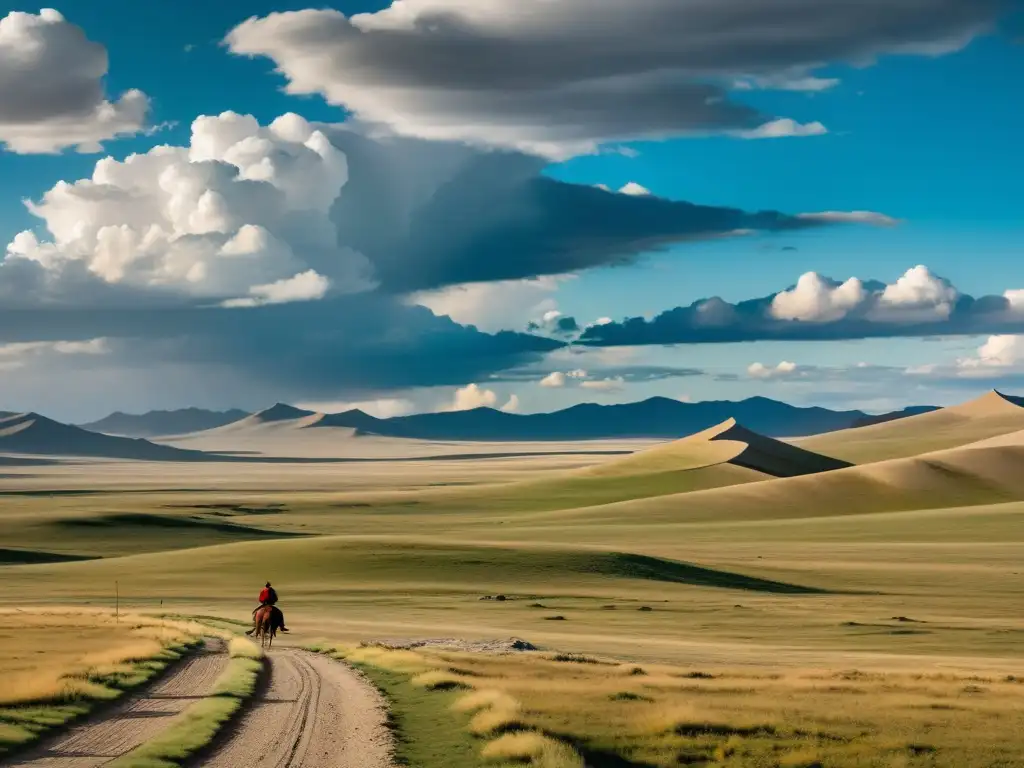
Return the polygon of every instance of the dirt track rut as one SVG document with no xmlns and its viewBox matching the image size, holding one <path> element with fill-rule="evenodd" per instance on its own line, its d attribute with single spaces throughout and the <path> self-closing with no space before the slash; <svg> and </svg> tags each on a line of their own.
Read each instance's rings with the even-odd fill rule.
<svg viewBox="0 0 1024 768">
<path fill-rule="evenodd" d="M 205 646 L 170 672 L 164 679 L 146 691 L 134 694 L 97 720 L 84 722 L 54 740 L 31 752 L 2 765 L 37 768 L 90 768 L 107 764 L 163 731 L 177 715 L 197 700 L 208 694 L 227 663 L 228 658 L 223 640 L 208 638 Z"/>
<path fill-rule="evenodd" d="M 206 768 L 392 768 L 391 737 L 386 725 L 386 705 L 381 695 L 359 675 L 348 667 L 321 655 L 285 648 L 274 648 L 268 655 L 270 667 L 269 684 L 253 703 L 215 753 L 202 761 Z"/>
</svg>

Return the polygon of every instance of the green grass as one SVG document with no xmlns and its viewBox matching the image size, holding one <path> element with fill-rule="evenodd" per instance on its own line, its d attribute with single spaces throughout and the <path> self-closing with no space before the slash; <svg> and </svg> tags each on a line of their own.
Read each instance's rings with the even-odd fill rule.
<svg viewBox="0 0 1024 768">
<path fill-rule="evenodd" d="M 212 742 L 218 733 L 240 710 L 246 701 L 254 694 L 263 664 L 260 649 L 248 641 L 236 637 L 231 644 L 231 659 L 209 696 L 189 707 L 162 733 L 123 756 L 107 764 L 112 768 L 174 768 L 185 764 Z"/>
<path fill-rule="evenodd" d="M 471 768 L 485 765 L 480 755 L 481 743 L 464 729 L 470 718 L 452 713 L 449 709 L 459 695 L 455 692 L 436 692 L 411 684 L 409 675 L 362 664 L 353 664 L 384 694 L 390 705 L 389 723 L 394 735 L 397 764 L 417 768 Z"/>
</svg>

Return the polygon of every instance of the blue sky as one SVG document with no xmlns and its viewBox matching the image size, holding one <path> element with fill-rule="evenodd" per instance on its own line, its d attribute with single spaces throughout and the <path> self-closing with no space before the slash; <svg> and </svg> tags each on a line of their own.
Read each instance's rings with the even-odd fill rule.
<svg viewBox="0 0 1024 768">
<path fill-rule="evenodd" d="M 623 245 L 624 266 L 608 266 L 609 255 L 537 291 L 499 292 L 483 320 L 472 307 L 451 313 L 455 323 L 523 333 L 537 313 L 557 310 L 585 325 L 601 318 L 648 317 L 716 295 L 733 304 L 782 292 L 808 271 L 843 281 L 852 277 L 892 284 L 917 264 L 974 298 L 1024 288 L 1024 154 L 1020 150 L 1024 119 L 1017 94 L 1024 69 L 1021 16 L 1017 3 L 980 2 L 974 11 L 958 0 L 936 0 L 933 18 L 894 17 L 893 25 L 912 47 L 968 33 L 971 41 L 957 50 L 897 55 L 852 37 L 848 48 L 880 53 L 870 65 L 852 66 L 840 55 L 820 68 L 800 72 L 797 59 L 779 77 L 835 78 L 835 86 L 813 91 L 775 89 L 723 90 L 724 100 L 741 105 L 750 119 L 788 118 L 801 125 L 822 123 L 826 134 L 755 140 L 735 137 L 740 125 L 688 136 L 683 105 L 672 116 L 681 126 L 651 142 L 636 125 L 610 140 L 601 126 L 572 126 L 574 141 L 590 142 L 591 149 L 558 150 L 535 162 L 546 177 L 575 185 L 641 185 L 655 198 L 750 211 L 773 210 L 788 214 L 870 211 L 900 220 L 896 226 L 846 224 L 710 239 L 657 235 L 649 248 Z M 439 117 L 402 90 L 381 99 L 343 68 L 306 77 L 309 95 L 286 95 L 282 85 L 302 77 L 298 43 L 267 23 L 231 43 L 258 53 L 234 55 L 224 37 L 247 18 L 307 8 L 306 2 L 214 2 L 188 13 L 170 3 L 67 0 L 56 9 L 109 54 L 106 99 L 137 88 L 150 98 L 150 112 L 137 134 L 105 140 L 101 153 L 0 150 L 0 240 L 8 244 L 24 228 L 50 240 L 45 223 L 29 214 L 21 200 L 38 199 L 57 182 L 89 178 L 98 159 L 147 152 L 159 143 L 188 147 L 193 119 L 230 110 L 253 116 L 264 126 L 283 113 L 296 112 L 310 122 L 341 123 L 353 115 L 426 145 L 469 145 L 477 153 L 523 151 L 525 158 L 541 154 L 537 126 L 510 139 L 502 126 L 480 134 L 488 104 L 508 108 L 503 100 L 472 103 L 449 83 L 468 74 L 422 74 L 421 94 L 452 109 Z M 934 331 L 925 339 L 896 330 L 879 339 L 625 346 L 510 360 L 507 366 L 466 365 L 502 404 L 515 394 L 523 410 L 543 410 L 597 397 L 618 402 L 658 394 L 699 399 L 764 394 L 786 400 L 883 408 L 918 402 L 948 402 L 1018 374 L 1016 359 L 980 366 L 990 373 L 965 378 L 954 369 L 987 341 L 987 325 L 975 333 Z M 252 407 L 276 391 L 272 381 L 240 397 L 230 371 L 215 370 L 187 354 L 171 363 L 186 383 L 163 392 L 135 383 L 120 394 L 102 383 L 132 375 L 143 383 L 153 362 L 123 352 L 90 356 L 88 377 L 101 391 L 84 398 L 90 416 L 122 396 L 138 408 L 197 404 Z M 397 377 L 325 380 L 305 388 L 301 378 L 277 385 L 278 398 L 325 403 L 408 401 L 415 408 L 438 407 L 469 382 L 425 373 L 422 383 Z M 76 355 L 45 363 L 43 353 L 31 362 L 1 363 L 0 406 L 53 408 L 61 393 L 37 386 L 50 365 L 80 365 Z M 364 48 L 338 56 L 363 56 L 362 67 L 374 77 L 401 77 L 404 63 L 388 61 L 384 36 L 367 36 Z M 564 364 L 559 356 L 586 361 L 593 380 L 609 386 L 541 388 L 536 381 Z M 643 383 L 621 373 L 627 367 L 648 365 L 705 369 L 702 376 L 668 376 Z M 804 379 L 750 377 L 748 365 L 786 360 L 803 367 Z M 454 278 L 413 294 L 437 312 L 460 287 Z M 389 3 L 331 3 L 346 16 L 382 11 Z M 43 327 L 53 301 L 43 297 L 22 322 Z M 27 324 L 0 345 L 37 343 Z M 908 383 L 898 369 L 930 367 L 937 373 Z M 841 377 L 842 369 L 866 362 L 877 375 Z M 524 15 L 513 34 L 541 39 Z M 37 7 L 0 4 L 0 19 L 12 11 L 39 12 Z M 949 11 L 950 27 L 932 31 L 934 16 Z M 109 273 L 102 288 L 131 282 L 122 274 Z M 538 374 L 534 382 L 504 373 L 525 368 Z M 420 1 L 418 13 L 457 4 Z M 688 4 L 680 2 L 665 12 L 685 18 Z M 39 331 L 38 343 L 53 344 L 55 331 Z M 6 86 L 1 86 L 32 92 L 32 79 Z M 512 0 L 487 0 L 486 7 L 497 9 Z M 560 136 L 542 142 L 577 147 Z M 990 32 L 977 33 L 977 22 L 990 23 Z M 8 347 L 12 361 L 25 347 Z M 320 54 L 334 55 L 328 40 Z"/>
</svg>

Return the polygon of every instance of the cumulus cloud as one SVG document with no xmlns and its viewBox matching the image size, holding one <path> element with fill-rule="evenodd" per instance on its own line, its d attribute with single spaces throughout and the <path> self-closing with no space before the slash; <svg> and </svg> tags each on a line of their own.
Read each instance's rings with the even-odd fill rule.
<svg viewBox="0 0 1024 768">
<path fill-rule="evenodd" d="M 518 413 L 521 407 L 520 400 L 516 394 L 512 394 L 507 402 L 501 407 L 500 411 L 507 413 Z"/>
<path fill-rule="evenodd" d="M 745 139 L 763 139 L 784 138 L 818 136 L 828 134 L 828 129 L 821 122 L 815 121 L 804 125 L 789 118 L 780 118 L 763 124 L 754 129 L 736 132 L 738 136 Z"/>
<path fill-rule="evenodd" d="M 636 182 L 629 182 L 618 190 L 618 193 L 633 196 L 646 196 L 651 194 L 650 190 Z"/>
<path fill-rule="evenodd" d="M 958 366 L 965 372 L 996 368 L 1010 368 L 1024 364 L 1024 335 L 994 335 L 989 337 L 983 345 L 979 347 L 975 356 L 958 360 Z"/>
<path fill-rule="evenodd" d="M 149 107 L 149 98 L 139 90 L 129 90 L 112 102 L 105 93 L 104 81 L 108 68 L 107 51 L 103 46 L 88 39 L 82 29 L 69 22 L 56 10 L 44 9 L 38 14 L 11 12 L 0 21 L 0 144 L 16 154 L 55 153 L 71 146 L 83 152 L 101 152 L 101 142 L 117 137 L 137 134 L 145 128 Z"/>
<path fill-rule="evenodd" d="M 291 114 L 263 126 L 249 116 L 226 113 L 196 119 L 188 146 L 164 146 L 120 160 L 100 159 L 89 178 L 57 184 L 29 207 L 44 226 L 15 235 L 0 262 L 0 343 L 83 341 L 104 336 L 117 342 L 99 389 L 118 408 L 118 393 L 133 388 L 137 408 L 149 397 L 162 406 L 172 385 L 175 399 L 191 395 L 212 407 L 210 391 L 222 392 L 228 405 L 258 406 L 267 399 L 380 398 L 407 387 L 458 385 L 538 362 L 565 341 L 517 333 L 484 333 L 415 305 L 423 291 L 503 279 L 520 282 L 542 316 L 553 278 L 538 275 L 563 274 L 624 260 L 660 244 L 715 235 L 741 225 L 782 230 L 816 225 L 781 214 L 754 214 L 645 197 L 616 195 L 543 177 L 544 161 L 508 152 L 481 152 L 468 147 L 396 138 L 376 140 L 343 127 L 309 123 Z M 25 375 L 18 391 L 35 394 L 38 381 Z M 253 401 L 236 402 L 242 383 Z"/>
<path fill-rule="evenodd" d="M 563 279 L 549 276 L 543 278 L 462 284 L 432 291 L 417 292 L 408 297 L 408 302 L 428 307 L 436 314 L 447 316 L 460 323 L 472 325 L 486 331 L 495 331 L 511 327 L 527 326 L 530 317 L 541 316 L 555 310 L 556 302 L 554 297 Z"/>
<path fill-rule="evenodd" d="M 245 307 L 301 301 L 319 300 L 325 296 L 330 286 L 330 281 L 312 270 L 308 270 L 291 278 L 280 280 L 270 284 L 250 287 L 250 298 L 227 300 L 222 304 L 226 307 Z"/>
<path fill-rule="evenodd" d="M 108 157 L 97 163 L 91 178 L 72 183 L 60 182 L 28 208 L 45 223 L 49 236 L 41 240 L 29 229 L 17 235 L 7 247 L 7 258 L 0 267 L 0 293 L 8 273 L 22 262 L 35 263 L 52 283 L 84 274 L 103 284 L 146 289 L 154 293 L 228 300 L 249 296 L 242 304 L 274 303 L 323 297 L 330 283 L 340 293 L 372 289 L 372 267 L 363 255 L 341 245 L 329 212 L 348 179 L 345 155 L 298 115 L 284 115 L 264 129 L 254 118 L 228 112 L 216 117 L 200 117 L 193 123 L 190 147 L 162 147 L 118 161 Z"/>
<path fill-rule="evenodd" d="M 589 390 L 605 393 L 621 392 L 625 387 L 626 379 L 622 376 L 615 376 L 602 379 L 584 380 L 580 382 L 580 387 Z"/>
<path fill-rule="evenodd" d="M 464 411 L 482 408 L 495 408 L 498 403 L 498 395 L 492 390 L 481 387 L 477 383 L 472 383 L 455 391 L 454 400 L 446 410 L 451 411 Z M 518 397 L 514 393 L 500 409 L 504 412 L 511 413 L 518 411 L 520 404 Z"/>
<path fill-rule="evenodd" d="M 787 361 L 783 361 L 773 367 L 767 366 L 759 362 L 755 362 L 748 367 L 747 374 L 752 378 L 763 379 L 782 378 L 794 375 L 798 372 L 798 367 L 795 363 Z"/>
<path fill-rule="evenodd" d="M 811 322 L 830 322 L 843 318 L 852 310 L 862 305 L 868 294 L 862 282 L 856 278 L 852 278 L 838 285 L 816 273 L 811 272 L 801 276 L 794 288 L 778 293 L 771 302 L 770 313 L 775 319 Z"/>
<path fill-rule="evenodd" d="M 589 0 L 401 0 L 380 11 L 347 17 L 335 10 L 305 10 L 251 18 L 231 31 L 226 40 L 234 54 L 271 58 L 293 94 L 320 94 L 332 104 L 342 105 L 364 123 L 404 135 L 481 143 L 559 157 L 593 150 L 606 142 L 716 132 L 753 131 L 766 124 L 765 135 L 791 135 L 797 128 L 732 98 L 731 85 L 746 78 L 798 83 L 828 62 L 847 62 L 864 66 L 885 53 L 936 55 L 961 48 L 989 25 L 1006 3 L 1001 0 L 791 0 L 692 2 L 653 0 L 641 3 L 595 2 Z M 813 122 L 802 132 L 821 132 Z"/>
<path fill-rule="evenodd" d="M 767 340 L 835 340 L 868 338 L 952 336 L 1024 332 L 1024 293 L 1011 289 L 1000 295 L 973 297 L 962 293 L 946 279 L 936 275 L 923 265 L 912 268 L 892 284 L 853 278 L 840 282 L 813 272 L 802 275 L 795 286 L 768 296 L 732 304 L 716 296 L 664 312 L 653 319 L 631 318 L 621 322 L 585 328 L 577 342 L 597 346 L 625 346 L 651 344 L 712 343 Z"/>
<path fill-rule="evenodd" d="M 539 385 L 546 388 L 562 388 L 566 386 L 567 380 L 566 374 L 557 371 L 549 374 L 540 380 Z"/>
</svg>

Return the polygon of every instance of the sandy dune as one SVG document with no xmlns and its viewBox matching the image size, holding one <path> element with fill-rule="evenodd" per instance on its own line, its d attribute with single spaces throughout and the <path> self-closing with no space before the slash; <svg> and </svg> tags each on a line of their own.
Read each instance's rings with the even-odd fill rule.
<svg viewBox="0 0 1024 768">
<path fill-rule="evenodd" d="M 282 405 L 278 405 L 226 426 L 198 433 L 161 439 L 161 444 L 186 449 L 254 457 L 379 460 L 461 456 L 484 458 L 500 458 L 523 455 L 548 454 L 591 454 L 631 452 L 654 444 L 652 440 L 620 440 L 553 442 L 541 441 L 525 442 L 433 441 L 357 434 L 356 428 L 332 426 L 331 416 Z"/>
<path fill-rule="evenodd" d="M 1024 399 L 992 391 L 979 398 L 963 404 L 890 422 L 864 427 L 839 431 L 791 441 L 800 447 L 855 463 L 902 458 L 968 445 L 1024 429 Z"/>
<path fill-rule="evenodd" d="M 588 471 L 593 474 L 607 476 L 625 476 L 644 473 L 684 471 L 726 464 L 760 473 L 767 477 L 790 477 L 834 470 L 850 466 L 848 463 L 814 453 L 790 444 L 757 434 L 741 426 L 732 418 L 707 430 L 682 439 L 650 448 L 620 459 L 614 459 Z"/>
<path fill-rule="evenodd" d="M 1024 444 L 992 447 L 963 447 L 902 459 L 894 459 L 814 474 L 776 479 L 609 505 L 600 509 L 600 517 L 611 518 L 627 515 L 634 519 L 660 519 L 677 517 L 681 520 L 741 520 L 804 517 L 990 504 L 1024 499 Z"/>
</svg>

